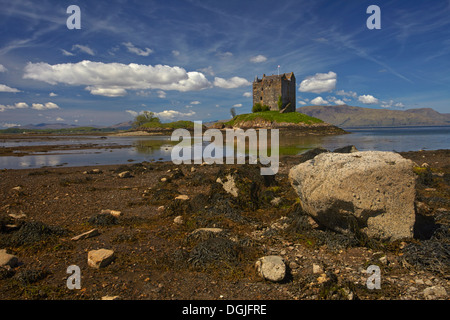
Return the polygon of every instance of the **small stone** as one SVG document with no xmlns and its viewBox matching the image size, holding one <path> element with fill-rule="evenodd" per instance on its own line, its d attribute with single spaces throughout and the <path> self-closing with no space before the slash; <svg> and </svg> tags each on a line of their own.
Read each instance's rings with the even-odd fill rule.
<svg viewBox="0 0 450 320">
<path fill-rule="evenodd" d="M 125 171 L 118 174 L 119 179 L 120 178 L 128 178 L 132 177 L 131 173 L 129 172 L 131 171 Z"/>
<path fill-rule="evenodd" d="M 84 239 L 96 236 L 100 234 L 98 230 L 99 229 L 93 229 L 86 232 L 76 236 L 70 239 L 73 241 L 83 240 Z"/>
<path fill-rule="evenodd" d="M 447 296 L 447 293 L 444 287 L 440 286 L 433 286 L 431 287 L 427 287 L 427 288 L 423 290 L 423 294 L 426 299 L 442 298 Z"/>
<path fill-rule="evenodd" d="M 196 170 L 195 167 L 191 167 L 190 171 L 193 172 L 197 171 Z"/>
<path fill-rule="evenodd" d="M 17 256 L 10 254 L 9 255 L 6 251 L 6 249 L 1 249 L 0 252 L 0 267 L 10 266 L 12 268 L 16 267 L 18 264 L 18 260 Z"/>
<path fill-rule="evenodd" d="M 27 216 L 27 215 L 21 212 L 17 214 L 12 213 L 8 215 L 10 216 L 9 217 L 13 218 L 14 219 L 19 219 L 26 218 Z"/>
<path fill-rule="evenodd" d="M 284 261 L 281 256 L 266 256 L 259 259 L 255 264 L 258 273 L 265 279 L 270 281 L 277 282 L 281 281 L 285 278 L 286 274 L 286 266 Z"/>
<path fill-rule="evenodd" d="M 100 299 L 103 300 L 119 300 L 119 296 L 104 296 Z"/>
<path fill-rule="evenodd" d="M 320 284 L 325 282 L 328 281 L 328 278 L 326 274 L 324 273 L 323 273 L 317 278 L 317 282 Z"/>
<path fill-rule="evenodd" d="M 97 269 L 105 267 L 111 263 L 114 259 L 114 251 L 112 250 L 104 249 L 101 249 L 97 250 L 92 250 L 88 252 L 88 264 L 89 266 Z"/>
<path fill-rule="evenodd" d="M 10 189 L 16 191 L 21 191 L 23 188 L 21 186 L 17 186 Z"/>
<path fill-rule="evenodd" d="M 295 269 L 299 268 L 299 266 L 295 261 L 291 261 L 289 264 L 289 268 L 291 269 Z"/>
<path fill-rule="evenodd" d="M 110 214 L 115 217 L 120 217 L 121 215 L 121 211 L 114 210 L 108 209 L 102 209 L 100 213 L 101 214 Z"/>
<path fill-rule="evenodd" d="M 219 228 L 199 228 L 195 230 L 191 233 L 194 234 L 198 232 L 206 232 L 219 233 L 223 232 L 223 229 Z"/>
<path fill-rule="evenodd" d="M 323 273 L 323 269 L 320 265 L 316 264 L 313 264 L 313 273 L 315 274 L 319 274 Z"/>
<path fill-rule="evenodd" d="M 88 170 L 83 172 L 83 174 L 99 174 L 104 173 L 99 169 L 91 169 L 93 170 Z"/>
<path fill-rule="evenodd" d="M 189 200 L 189 196 L 185 195 L 180 195 L 176 197 L 175 200 Z"/>
<path fill-rule="evenodd" d="M 159 206 L 157 209 L 158 212 L 163 212 L 165 208 L 164 206 Z"/>
<path fill-rule="evenodd" d="M 165 182 L 168 180 L 166 179 L 168 178 L 164 177 L 160 179 L 161 182 Z"/>
<path fill-rule="evenodd" d="M 174 218 L 174 223 L 179 224 L 180 224 L 180 225 L 184 223 L 184 221 L 182 217 L 183 216 L 178 216 Z"/>
</svg>

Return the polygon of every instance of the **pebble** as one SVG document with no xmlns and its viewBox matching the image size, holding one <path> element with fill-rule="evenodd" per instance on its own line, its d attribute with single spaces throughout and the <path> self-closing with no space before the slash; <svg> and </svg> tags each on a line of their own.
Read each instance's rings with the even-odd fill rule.
<svg viewBox="0 0 450 320">
<path fill-rule="evenodd" d="M 114 210 L 108 209 L 102 209 L 100 213 L 101 214 L 110 214 L 115 217 L 120 217 L 121 215 L 121 211 Z"/>
<path fill-rule="evenodd" d="M 127 178 L 132 177 L 131 173 L 129 172 L 131 171 L 125 171 L 118 174 L 119 179 L 120 178 Z"/>
<path fill-rule="evenodd" d="M 426 299 L 429 300 L 437 298 L 442 298 L 447 296 L 447 293 L 444 287 L 440 286 L 430 286 L 432 287 L 427 287 L 427 288 L 423 290 L 423 294 Z"/>
<path fill-rule="evenodd" d="M 320 265 L 316 264 L 313 264 L 313 273 L 315 274 L 319 274 L 323 273 L 323 269 Z"/>
<path fill-rule="evenodd" d="M 114 251 L 112 250 L 104 249 L 101 249 L 97 250 L 92 250 L 88 252 L 88 264 L 89 266 L 97 269 L 105 267 L 111 263 L 114 259 Z"/>
<path fill-rule="evenodd" d="M 184 222 L 183 218 L 181 217 L 183 216 L 178 216 L 174 218 L 174 223 L 179 224 L 183 224 Z"/>
<path fill-rule="evenodd" d="M 18 260 L 17 256 L 10 254 L 9 255 L 6 251 L 6 249 L 1 249 L 0 252 L 0 267 L 9 266 L 13 268 L 17 266 L 18 264 Z"/>
</svg>

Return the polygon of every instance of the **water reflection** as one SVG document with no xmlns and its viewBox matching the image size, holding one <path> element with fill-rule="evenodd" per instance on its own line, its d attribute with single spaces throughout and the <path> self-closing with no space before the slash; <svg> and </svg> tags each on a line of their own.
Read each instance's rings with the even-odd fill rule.
<svg viewBox="0 0 450 320">
<path fill-rule="evenodd" d="M 112 136 L 105 139 L 97 139 L 99 144 L 104 148 L 78 150 L 50 151 L 45 154 L 17 156 L 0 156 L 0 168 L 16 169 L 31 168 L 37 168 L 45 166 L 76 166 L 129 163 L 147 161 L 170 161 L 173 148 L 180 141 L 171 141 L 169 136 L 123 137 Z M 406 128 L 374 129 L 350 129 L 352 134 L 333 136 L 294 136 L 280 133 L 279 142 L 279 155 L 295 155 L 316 147 L 321 147 L 331 150 L 349 145 L 354 145 L 360 150 L 401 151 L 411 151 L 423 149 L 450 149 L 450 126 L 441 128 Z M 223 141 L 214 142 L 203 141 L 200 154 L 202 154 L 205 147 L 212 143 L 218 152 L 225 156 L 232 153 L 224 138 Z M 92 136 L 76 139 L 78 144 L 92 142 Z M 185 145 L 193 145 L 193 139 L 184 140 Z M 42 140 L 41 145 L 55 142 Z M 249 153 L 248 141 L 244 152 Z M 107 148 L 110 146 L 124 146 L 121 148 Z M 268 152 L 271 153 L 269 139 L 268 144 Z M 74 142 L 67 139 L 66 144 Z"/>
</svg>

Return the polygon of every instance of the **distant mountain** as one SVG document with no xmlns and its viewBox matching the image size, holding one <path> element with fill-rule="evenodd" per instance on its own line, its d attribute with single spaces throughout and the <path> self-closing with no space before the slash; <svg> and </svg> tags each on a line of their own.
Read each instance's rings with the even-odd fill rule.
<svg viewBox="0 0 450 320">
<path fill-rule="evenodd" d="M 406 126 L 443 126 L 450 125 L 450 114 L 446 114 L 440 113 L 430 108 L 411 109 L 403 111 L 399 110 L 376 109 L 350 106 L 344 105 L 338 106 L 306 106 L 297 108 L 297 111 L 313 117 L 318 118 L 328 123 L 341 127 L 383 127 Z"/>
<path fill-rule="evenodd" d="M 40 123 L 38 124 L 28 124 L 23 126 L 17 127 L 14 128 L 27 129 L 35 130 L 38 129 L 62 129 L 75 128 L 79 126 L 62 123 Z"/>
<path fill-rule="evenodd" d="M 126 121 L 128 122 L 123 122 L 113 125 L 104 128 L 109 128 L 117 130 L 126 130 L 131 129 L 133 121 Z"/>
</svg>

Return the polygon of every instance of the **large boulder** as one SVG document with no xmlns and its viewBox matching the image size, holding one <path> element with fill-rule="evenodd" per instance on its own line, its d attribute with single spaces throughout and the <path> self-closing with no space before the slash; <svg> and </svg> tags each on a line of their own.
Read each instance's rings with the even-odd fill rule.
<svg viewBox="0 0 450 320">
<path fill-rule="evenodd" d="M 300 198 L 302 209 L 320 224 L 328 228 L 345 233 L 357 229 L 365 233 L 370 237 L 382 240 L 393 240 L 412 237 L 415 218 L 414 206 L 415 190 L 415 176 L 412 170 L 413 163 L 396 153 L 390 152 L 369 151 L 344 154 L 340 153 L 322 153 L 310 160 L 291 168 L 289 175 L 290 181 Z"/>
</svg>

